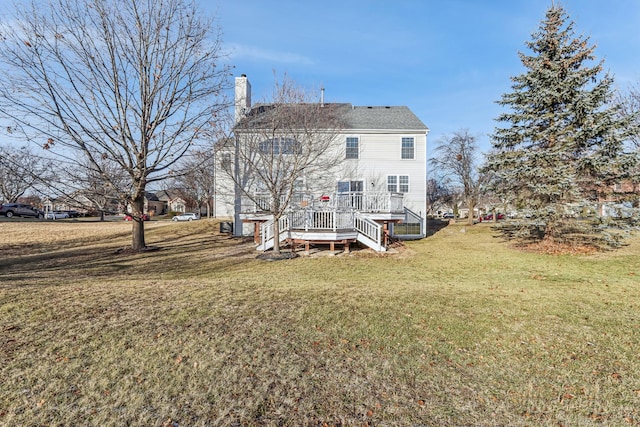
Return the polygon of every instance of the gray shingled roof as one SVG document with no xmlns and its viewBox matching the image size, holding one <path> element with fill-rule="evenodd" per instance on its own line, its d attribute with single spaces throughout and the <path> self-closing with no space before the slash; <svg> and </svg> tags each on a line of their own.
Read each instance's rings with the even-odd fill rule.
<svg viewBox="0 0 640 427">
<path fill-rule="evenodd" d="M 401 130 L 428 130 L 427 126 L 406 106 L 354 106 L 347 104 L 345 111 L 346 121 L 345 128 L 355 130 L 378 129 Z"/>
<path fill-rule="evenodd" d="M 344 120 L 343 129 L 348 130 L 413 130 L 428 131 L 428 127 L 406 106 L 354 106 L 349 103 L 331 103 L 325 105 L 329 108 L 333 108 Z M 272 108 L 272 104 L 256 104 L 251 110 L 248 116 L 244 117 L 241 121 L 249 121 L 259 125 L 260 117 L 265 114 L 269 114 Z"/>
</svg>

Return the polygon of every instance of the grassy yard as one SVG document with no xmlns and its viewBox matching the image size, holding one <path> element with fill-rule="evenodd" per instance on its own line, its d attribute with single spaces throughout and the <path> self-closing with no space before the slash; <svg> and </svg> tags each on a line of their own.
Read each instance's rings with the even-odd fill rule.
<svg viewBox="0 0 640 427">
<path fill-rule="evenodd" d="M 159 250 L 133 255 L 118 251 L 129 243 L 130 225 L 119 223 L 60 222 L 0 223 L 3 251 L 0 266 L 0 425 L 202 426 L 331 425 L 439 426 L 443 425 L 510 426 L 640 425 L 640 237 L 616 252 L 577 256 L 553 256 L 516 251 L 496 237 L 489 224 L 448 226 L 427 239 L 408 243 L 401 253 L 383 256 L 363 251 L 347 256 L 303 258 L 274 262 L 258 261 L 251 244 L 217 234 L 217 222 L 203 220 L 191 223 L 148 222 L 146 242 Z"/>
</svg>

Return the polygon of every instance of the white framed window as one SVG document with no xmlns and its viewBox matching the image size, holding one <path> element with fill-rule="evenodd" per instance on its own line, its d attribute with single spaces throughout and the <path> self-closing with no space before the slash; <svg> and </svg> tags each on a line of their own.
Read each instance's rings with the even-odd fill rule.
<svg viewBox="0 0 640 427">
<path fill-rule="evenodd" d="M 345 158 L 348 159 L 358 159 L 359 157 L 359 138 L 357 137 L 347 137 L 346 140 L 346 153 Z"/>
<path fill-rule="evenodd" d="M 268 139 L 259 143 L 258 148 L 261 154 L 274 155 L 278 155 L 282 154 L 286 155 L 297 154 L 302 154 L 302 148 L 300 144 L 292 138 L 284 137 Z"/>
<path fill-rule="evenodd" d="M 397 178 L 399 178 L 395 175 L 390 175 L 388 176 L 387 177 L 387 191 L 392 192 L 398 192 L 398 183 Z"/>
<path fill-rule="evenodd" d="M 401 159 L 414 159 L 415 157 L 415 147 L 414 138 L 412 137 L 402 137 Z"/>
<path fill-rule="evenodd" d="M 402 193 L 408 193 L 409 191 L 409 176 L 407 175 L 401 175 L 398 177 L 399 183 L 399 192 Z"/>
<path fill-rule="evenodd" d="M 220 165 L 225 169 L 229 169 L 231 166 L 232 162 L 232 158 L 231 153 L 225 152 L 221 154 Z"/>
<path fill-rule="evenodd" d="M 402 193 L 409 193 L 409 175 L 387 175 L 387 191 L 391 192 Z"/>
</svg>

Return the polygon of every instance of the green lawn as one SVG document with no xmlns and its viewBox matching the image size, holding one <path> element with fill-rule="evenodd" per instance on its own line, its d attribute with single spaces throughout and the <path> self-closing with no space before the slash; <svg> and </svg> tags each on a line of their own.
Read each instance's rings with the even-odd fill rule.
<svg viewBox="0 0 640 427">
<path fill-rule="evenodd" d="M 118 223 L 29 223 L 0 223 L 5 249 L 0 264 L 0 425 L 226 426 L 301 425 L 450 425 L 509 426 L 640 425 L 640 237 L 619 251 L 580 256 L 553 256 L 515 251 L 486 224 L 476 226 L 452 225 L 421 241 L 409 242 L 399 254 L 381 255 L 363 251 L 347 256 L 301 258 L 275 262 L 259 261 L 250 244 L 217 234 L 217 222 L 203 221 L 182 224 L 149 222 L 146 242 L 159 250 L 133 255 L 116 251 L 129 243 L 129 225 Z"/>
</svg>

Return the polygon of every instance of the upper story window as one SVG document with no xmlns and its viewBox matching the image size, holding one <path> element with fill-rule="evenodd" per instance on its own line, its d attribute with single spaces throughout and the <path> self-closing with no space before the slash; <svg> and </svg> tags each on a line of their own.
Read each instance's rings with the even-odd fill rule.
<svg viewBox="0 0 640 427">
<path fill-rule="evenodd" d="M 231 153 L 225 152 L 221 154 L 221 156 L 220 163 L 222 167 L 226 169 L 230 168 L 232 161 Z"/>
<path fill-rule="evenodd" d="M 414 159 L 415 157 L 415 149 L 414 138 L 412 137 L 403 137 L 402 140 L 401 159 Z"/>
<path fill-rule="evenodd" d="M 277 155 L 284 154 L 301 154 L 302 149 L 299 143 L 291 138 L 283 138 L 274 138 L 263 141 L 259 143 L 259 151 L 263 154 Z"/>
<path fill-rule="evenodd" d="M 358 159 L 359 157 L 359 138 L 357 137 L 347 137 L 346 140 L 346 154 L 345 158 L 348 159 Z"/>
</svg>

